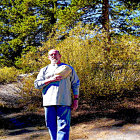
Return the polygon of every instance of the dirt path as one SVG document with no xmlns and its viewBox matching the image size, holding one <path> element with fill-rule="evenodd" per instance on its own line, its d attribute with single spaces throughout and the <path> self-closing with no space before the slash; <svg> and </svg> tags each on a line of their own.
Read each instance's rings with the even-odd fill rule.
<svg viewBox="0 0 140 140">
<path fill-rule="evenodd" d="M 140 140 L 140 136 L 139 132 L 140 128 L 140 125 L 128 125 L 120 129 L 116 128 L 109 128 L 107 129 L 103 128 L 92 130 L 87 131 L 88 129 L 92 124 L 90 123 L 89 125 L 85 124 L 78 124 L 80 125 L 70 129 L 75 129 L 83 128 L 84 125 L 84 129 L 80 129 L 81 135 L 79 132 L 77 133 L 73 130 L 71 130 L 71 133 L 70 140 Z M 2 136 L 0 139 L 3 140 L 49 140 L 49 135 L 47 131 L 48 130 L 38 130 L 40 131 L 32 132 L 25 132 L 27 133 L 11 136 L 6 136 L 2 138 Z M 33 130 L 30 128 L 26 128 L 27 129 L 31 131 Z M 73 132 L 75 133 L 74 135 Z M 33 129 L 34 131 L 34 128 Z"/>
<path fill-rule="evenodd" d="M 101 114 L 101 112 L 96 112 L 88 114 L 86 114 L 76 111 L 78 117 L 74 116 L 73 116 L 72 120 L 72 124 L 70 134 L 70 140 L 140 140 L 140 122 L 139 117 L 137 118 L 135 122 L 128 121 L 119 119 L 116 119 L 106 114 L 106 115 Z M 16 113 L 8 115 L 4 114 L 4 118 L 11 119 L 11 117 L 14 122 L 13 123 L 13 127 L 11 124 L 11 128 L 7 130 L 7 134 L 0 137 L 0 140 L 50 140 L 49 135 L 47 129 L 45 128 L 43 110 L 39 112 L 34 114 L 28 114 Z M 21 128 L 14 125 L 18 123 L 19 125 L 20 123 Z M 38 114 L 42 114 L 41 116 Z M 113 113 L 113 112 L 114 111 L 110 112 Z M 16 121 L 14 119 L 15 117 Z"/>
<path fill-rule="evenodd" d="M 103 124 L 99 126 L 101 127 L 97 127 L 99 122 L 99 120 L 95 122 L 91 122 L 90 124 L 80 124 L 79 126 L 80 131 L 79 129 L 80 133 L 81 131 L 82 137 L 79 133 L 79 139 L 88 140 L 140 140 L 140 125 L 128 124 L 122 127 L 108 126 L 110 125 L 112 125 L 110 124 L 114 122 L 114 120 L 110 120 L 103 118 L 105 119 L 100 120 L 102 123 Z M 106 123 L 106 126 L 102 125 Z M 94 126 L 96 123 L 96 127 Z M 78 127 L 76 128 L 77 130 L 78 128 Z M 78 135 L 78 132 L 77 133 Z M 77 137 L 78 139 L 78 136 Z"/>
<path fill-rule="evenodd" d="M 94 101 L 92 107 L 84 103 L 81 104 L 76 112 L 72 112 L 71 128 L 70 135 L 70 140 L 140 140 L 140 96 L 132 96 L 118 100 L 115 99 L 113 100 L 99 99 Z M 19 109 L 14 107 L 20 97 L 15 93 L 20 90 L 12 84 L 5 85 L 0 85 L 0 104 L 8 104 L 14 106 L 12 108 L 8 108 L 0 107 L 0 140 L 50 140 L 49 135 L 47 129 L 45 128 L 44 115 L 44 111 L 45 110 L 41 109 L 37 112 L 33 113 L 24 113 Z"/>
</svg>

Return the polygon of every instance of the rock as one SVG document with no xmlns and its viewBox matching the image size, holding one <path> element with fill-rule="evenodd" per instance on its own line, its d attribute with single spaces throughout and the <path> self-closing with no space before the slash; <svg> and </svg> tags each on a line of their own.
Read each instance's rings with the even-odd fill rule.
<svg viewBox="0 0 140 140">
<path fill-rule="evenodd" d="M 18 83 L 14 82 L 16 83 L 4 84 L 6 85 L 0 85 L 0 103 L 3 105 L 13 105 L 17 104 L 19 100 L 21 97 L 18 93 L 21 91 L 20 88 L 21 84 L 19 83 Z"/>
</svg>

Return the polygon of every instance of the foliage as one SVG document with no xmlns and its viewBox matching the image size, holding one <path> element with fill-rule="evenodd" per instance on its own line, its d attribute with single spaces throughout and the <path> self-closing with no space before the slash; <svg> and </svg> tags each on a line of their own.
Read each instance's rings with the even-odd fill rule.
<svg viewBox="0 0 140 140">
<path fill-rule="evenodd" d="M 106 0 L 79 0 L 72 0 L 70 5 L 64 9 L 62 11 L 60 8 L 59 13 L 59 20 L 58 22 L 63 26 L 70 27 L 70 29 L 74 26 L 71 26 L 80 21 L 84 23 L 84 24 L 88 24 L 92 26 L 90 27 L 93 29 L 98 25 L 101 29 L 104 25 L 105 19 L 103 16 L 105 14 L 104 11 L 103 3 L 105 2 L 107 4 Z M 139 7 L 140 2 L 137 0 L 110 0 L 108 4 L 109 6 L 109 23 L 107 23 L 115 32 L 116 33 L 125 33 L 135 35 L 139 35 L 139 10 L 140 10 Z"/>
<path fill-rule="evenodd" d="M 51 28 L 52 28 L 56 21 L 55 15 L 56 11 L 56 9 L 55 4 L 57 0 L 33 0 L 35 1 L 29 0 L 7 0 L 2 0 L 0 3 L 0 45 L 1 43 L 0 50 L 0 55 L 1 63 L 2 63 L 7 66 L 11 66 L 14 65 L 15 59 L 21 57 L 21 53 L 26 53 L 32 46 L 36 46 L 37 47 L 42 45 L 41 41 L 46 41 L 47 39 L 47 35 L 51 32 Z"/>
<path fill-rule="evenodd" d="M 47 41 L 47 47 L 45 48 L 46 47 L 33 48 L 25 54 L 22 55 L 21 58 L 16 61 L 16 66 L 21 69 L 22 69 L 23 72 L 26 73 L 37 71 L 42 67 L 43 67 L 47 64 L 49 64 L 48 56 L 47 52 L 48 54 L 48 50 L 56 46 L 57 42 L 57 41 L 59 34 L 56 34 L 56 38 L 54 35 L 54 38 L 49 37 L 51 38 Z M 50 36 L 52 35 L 51 33 Z"/>
<path fill-rule="evenodd" d="M 62 61 L 74 67 L 77 72 L 80 79 L 81 84 L 80 89 L 81 96 L 83 96 L 89 99 L 93 96 L 103 96 L 116 94 L 121 95 L 125 91 L 129 90 L 133 90 L 135 87 L 139 87 L 140 82 L 139 63 L 140 56 L 139 55 L 139 38 L 134 36 L 126 35 L 120 36 L 116 36 L 112 37 L 111 44 L 107 43 L 106 35 L 102 33 L 102 34 L 97 33 L 90 30 L 88 26 L 83 27 L 79 24 L 70 32 L 69 37 L 62 41 L 56 41 L 57 36 L 59 36 L 59 32 L 53 39 L 47 41 L 45 45 L 39 49 L 40 53 L 44 51 L 43 55 L 38 58 L 43 63 L 38 64 L 38 70 L 48 64 L 49 62 L 47 59 L 47 50 L 54 48 L 60 50 L 62 57 Z M 25 85 L 28 89 L 28 93 L 33 93 L 33 89 L 29 87 L 30 84 Z M 26 63 L 27 67 L 29 65 Z M 29 61 L 24 60 L 27 62 Z M 33 60 L 34 63 L 34 57 Z"/>
<path fill-rule="evenodd" d="M 114 94 L 118 93 L 120 94 L 124 92 L 126 90 L 130 90 L 134 89 L 136 85 L 139 86 L 140 79 L 139 78 L 140 75 L 139 70 L 139 39 L 132 36 L 128 36 L 126 35 L 112 38 L 112 42 L 111 45 L 107 44 L 106 36 L 102 34 L 97 34 L 95 37 L 83 40 L 75 37 L 77 35 L 81 36 L 81 32 L 83 36 L 84 35 L 85 35 L 88 29 L 84 29 L 77 27 L 73 30 L 72 36 L 59 43 L 60 44 L 56 46 L 60 51 L 61 52 L 63 57 L 62 56 L 63 61 L 73 66 L 76 70 L 80 78 L 81 84 L 81 89 L 86 97 L 88 97 L 92 95 L 103 95 Z"/>
<path fill-rule="evenodd" d="M 23 86 L 22 88 L 21 86 L 21 92 L 19 93 L 22 97 L 22 99 L 20 101 L 21 103 L 24 107 L 26 111 L 34 111 L 38 109 L 40 107 L 41 107 L 42 98 L 41 97 L 41 90 L 35 89 L 34 86 L 34 81 L 36 77 L 37 74 L 35 72 L 34 74 L 24 78 L 22 82 Z"/>
<path fill-rule="evenodd" d="M 116 33 L 120 31 L 120 33 L 127 34 L 125 33 L 129 34 L 139 36 L 139 21 L 140 21 L 139 19 L 140 17 L 138 13 L 139 13 L 140 7 L 139 9 L 140 2 L 137 0 L 113 0 L 111 1 L 110 2 L 111 7 L 110 10 L 110 14 L 111 20 L 110 18 L 110 23 L 111 29 L 112 27 L 115 32 L 116 30 Z"/>
<path fill-rule="evenodd" d="M 42 62 L 41 63 L 40 57 L 41 59 L 41 55 L 39 51 L 37 50 L 40 50 L 32 47 L 32 49 L 25 54 L 21 56 L 23 57 L 19 58 L 18 59 L 15 63 L 15 64 L 18 68 L 22 69 L 22 72 L 27 73 L 35 71 L 40 67 Z"/>
<path fill-rule="evenodd" d="M 19 75 L 19 71 L 14 67 L 4 67 L 0 69 L 0 83 L 8 83 L 12 82 L 17 81 L 17 76 Z"/>
<path fill-rule="evenodd" d="M 103 22 L 102 21 L 103 14 L 102 11 L 102 5 L 104 0 L 79 0 L 66 1 L 60 0 L 33 0 L 35 1 L 29 0 L 2 0 L 0 3 L 0 60 L 0 64 L 8 66 L 18 66 L 14 63 L 18 60 L 18 65 L 20 64 L 20 60 L 21 55 L 26 54 L 33 47 L 37 48 L 42 46 L 42 42 L 46 42 L 49 38 L 48 35 L 52 34 L 52 38 L 60 28 L 66 28 L 67 32 L 73 28 L 77 22 L 81 21 L 85 24 L 90 24 L 93 30 L 96 26 L 102 27 Z M 139 12 L 139 4 L 138 0 L 113 0 L 109 3 L 111 8 L 109 8 L 111 20 L 110 25 L 116 33 L 123 33 L 134 34 L 138 36 L 139 30 L 138 32 L 139 22 L 139 15 L 136 13 Z M 133 6 L 130 6 L 131 2 Z"/>
</svg>

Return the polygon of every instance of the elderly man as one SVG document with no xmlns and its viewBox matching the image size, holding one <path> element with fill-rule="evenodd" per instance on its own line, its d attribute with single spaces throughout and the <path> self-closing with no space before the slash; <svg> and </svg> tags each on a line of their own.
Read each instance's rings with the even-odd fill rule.
<svg viewBox="0 0 140 140">
<path fill-rule="evenodd" d="M 64 63 L 61 63 L 60 58 L 61 60 L 61 56 L 58 50 L 53 49 L 48 52 L 48 58 L 51 62 L 49 65 L 41 69 L 34 83 L 36 89 L 37 88 L 38 89 L 43 88 L 42 92 L 43 98 L 43 104 L 45 111 L 45 115 L 46 125 L 49 131 L 51 138 L 51 140 L 68 140 L 69 138 L 70 125 L 71 113 L 71 108 L 75 111 L 78 107 L 79 85 L 80 85 L 79 79 L 73 67 L 70 66 Z M 73 103 L 72 100 L 71 90 L 72 88 L 73 98 Z"/>
</svg>

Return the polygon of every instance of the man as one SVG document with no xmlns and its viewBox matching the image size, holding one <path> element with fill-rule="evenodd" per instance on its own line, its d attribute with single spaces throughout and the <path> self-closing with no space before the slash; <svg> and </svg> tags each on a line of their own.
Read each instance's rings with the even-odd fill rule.
<svg viewBox="0 0 140 140">
<path fill-rule="evenodd" d="M 48 58 L 51 62 L 49 65 L 41 69 L 34 83 L 35 87 L 38 89 L 43 88 L 42 92 L 43 98 L 43 104 L 45 111 L 45 115 L 46 125 L 49 131 L 51 138 L 51 140 L 68 140 L 69 138 L 70 125 L 71 111 L 71 107 L 74 111 L 75 110 L 79 107 L 78 106 L 79 87 L 80 83 L 78 77 L 74 69 L 70 66 L 64 63 L 61 63 L 60 58 L 61 60 L 61 56 L 58 50 L 53 49 L 48 52 Z M 69 70 L 68 69 L 68 74 L 62 75 L 56 72 L 56 71 L 62 67 L 62 66 L 66 66 Z M 74 100 L 73 98 L 73 103 L 71 103 L 71 88 L 72 89 Z"/>
</svg>

